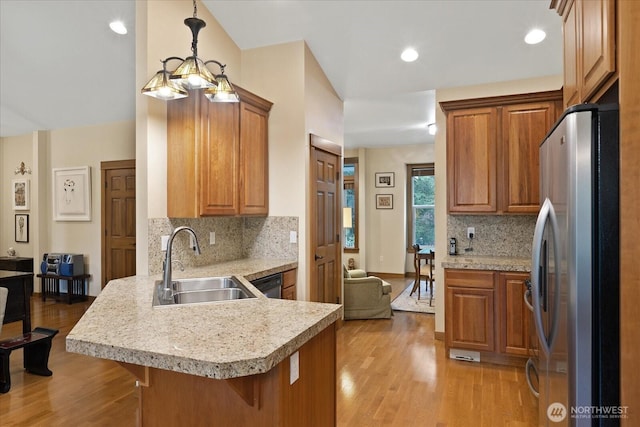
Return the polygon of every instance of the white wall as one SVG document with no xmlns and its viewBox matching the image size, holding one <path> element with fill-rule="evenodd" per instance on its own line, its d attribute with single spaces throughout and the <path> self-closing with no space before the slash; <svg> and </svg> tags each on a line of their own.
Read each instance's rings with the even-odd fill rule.
<svg viewBox="0 0 640 427">
<path fill-rule="evenodd" d="M 364 158 L 365 184 L 361 192 L 365 198 L 366 223 L 365 221 L 366 247 L 365 270 L 374 272 L 400 274 L 413 270 L 412 265 L 408 260 L 407 248 L 409 244 L 406 235 L 407 197 L 406 193 L 407 177 L 406 170 L 407 164 L 434 162 L 434 144 L 422 144 L 420 145 L 407 145 L 390 148 L 384 148 L 366 149 Z M 376 172 L 394 172 L 395 187 L 391 188 L 375 188 L 375 176 Z M 393 194 L 393 209 L 376 209 L 376 194 Z"/>
<path fill-rule="evenodd" d="M 15 244 L 13 221 L 14 215 L 9 198 L 5 196 L 1 207 L 2 229 L 0 236 L 4 254 L 9 246 L 16 248 L 19 256 L 34 257 L 34 267 L 37 271 L 42 253 L 55 252 L 80 253 L 84 255 L 86 272 L 92 275 L 89 284 L 89 295 L 97 295 L 101 288 L 101 209 L 100 162 L 105 161 L 131 159 L 135 157 L 135 145 L 134 122 L 127 121 L 85 127 L 35 132 L 29 135 L 2 138 L 0 148 L 2 155 L 2 171 L 0 172 L 3 188 L 9 189 L 9 184 L 14 176 L 13 171 L 21 160 L 34 171 L 28 176 L 31 184 L 31 209 L 24 212 L 29 214 L 29 243 Z M 91 220 L 79 222 L 54 221 L 52 205 L 52 168 L 89 166 L 91 173 Z M 39 280 L 34 287 L 39 291 Z M 20 159 L 13 167 L 9 165 Z"/>
<path fill-rule="evenodd" d="M 33 159 L 32 136 L 28 134 L 20 136 L 0 139 L 0 184 L 2 199 L 0 206 L 0 256 L 6 256 L 9 247 L 13 247 L 17 255 L 30 257 L 33 253 L 33 238 L 31 235 L 28 243 L 19 243 L 15 242 L 14 215 L 18 213 L 30 215 L 29 221 L 34 222 L 33 213 L 33 196 L 31 199 L 32 209 L 25 211 L 13 211 L 12 206 L 12 199 L 13 195 L 11 191 L 12 180 L 17 178 L 22 179 L 29 179 L 31 186 L 38 183 L 33 181 L 35 177 L 31 174 L 19 175 L 15 175 L 14 171 L 20 164 L 20 162 L 24 162 L 26 166 L 32 169 L 34 168 Z"/>
<path fill-rule="evenodd" d="M 303 41 L 287 43 L 242 51 L 242 86 L 274 103 L 269 120 L 269 194 L 270 216 L 295 216 L 299 218 L 298 299 L 305 300 L 309 297 L 310 270 L 308 266 L 310 220 L 308 188 L 309 184 L 309 134 L 313 133 L 343 146 L 343 105 L 310 51 Z"/>
<path fill-rule="evenodd" d="M 436 172 L 436 254 L 446 254 L 448 250 L 447 221 L 446 164 L 446 116 L 439 107 L 440 102 L 453 100 L 536 92 L 552 90 L 556 90 L 562 87 L 563 81 L 562 75 L 539 78 L 463 87 L 436 90 L 436 121 L 438 129 L 435 146 Z M 444 285 L 443 280 L 436 280 L 436 319 L 435 332 L 444 333 Z M 437 278 L 443 278 L 444 272 L 437 259 L 435 274 Z"/>
</svg>

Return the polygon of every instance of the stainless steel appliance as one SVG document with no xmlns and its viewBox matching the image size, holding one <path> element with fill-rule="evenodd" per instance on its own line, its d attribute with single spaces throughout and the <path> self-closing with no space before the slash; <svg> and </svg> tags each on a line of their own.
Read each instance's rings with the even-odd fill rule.
<svg viewBox="0 0 640 427">
<path fill-rule="evenodd" d="M 620 407 L 619 384 L 619 190 L 618 112 L 617 106 L 583 104 L 568 109 L 554 126 L 540 146 L 540 177 L 542 206 L 536 223 L 532 252 L 531 297 L 538 340 L 537 360 L 533 362 L 538 371 L 539 413 L 538 425 L 543 426 L 618 426 L 626 408 Z"/>
<path fill-rule="evenodd" d="M 252 284 L 262 293 L 269 298 L 273 298 L 278 299 L 282 298 L 282 284 L 283 282 L 282 273 L 278 273 L 251 281 Z"/>
</svg>

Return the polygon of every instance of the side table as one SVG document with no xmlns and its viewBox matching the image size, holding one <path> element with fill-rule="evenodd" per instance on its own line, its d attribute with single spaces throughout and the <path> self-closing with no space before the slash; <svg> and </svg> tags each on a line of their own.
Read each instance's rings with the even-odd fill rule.
<svg viewBox="0 0 640 427">
<path fill-rule="evenodd" d="M 75 301 L 86 301 L 87 297 L 86 289 L 87 281 L 91 274 L 85 274 L 69 276 L 65 276 L 53 274 L 38 274 L 37 277 L 41 279 L 42 291 L 42 300 L 45 301 L 47 297 L 51 297 L 57 300 L 63 297 L 67 299 L 68 305 Z M 67 290 L 66 295 L 60 292 L 60 281 L 63 280 L 67 282 Z"/>
</svg>

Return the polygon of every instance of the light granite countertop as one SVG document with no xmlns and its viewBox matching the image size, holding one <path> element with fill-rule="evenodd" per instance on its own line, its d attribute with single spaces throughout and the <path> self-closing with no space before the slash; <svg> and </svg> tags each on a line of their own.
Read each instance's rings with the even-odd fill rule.
<svg viewBox="0 0 640 427">
<path fill-rule="evenodd" d="M 181 272 L 176 269 L 173 278 L 220 276 L 234 275 L 259 298 L 187 305 L 152 307 L 154 282 L 161 276 L 136 276 L 110 281 L 65 339 L 67 351 L 95 357 L 200 376 L 222 379 L 244 376 L 267 372 L 328 326 L 342 317 L 342 305 L 265 298 L 248 280 L 298 267 L 296 261 L 269 259 L 247 259 L 222 263 Z"/>
<path fill-rule="evenodd" d="M 457 256 L 448 256 L 443 259 L 441 264 L 443 268 L 462 269 L 489 270 L 519 272 L 530 272 L 531 266 L 531 258 L 508 257 L 500 256 L 501 257 L 481 256 L 455 255 Z"/>
</svg>

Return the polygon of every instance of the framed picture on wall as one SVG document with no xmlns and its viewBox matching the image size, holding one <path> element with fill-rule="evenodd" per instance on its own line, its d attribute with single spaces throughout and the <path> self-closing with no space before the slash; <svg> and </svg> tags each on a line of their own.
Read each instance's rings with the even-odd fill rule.
<svg viewBox="0 0 640 427">
<path fill-rule="evenodd" d="M 393 209 L 393 195 L 391 194 L 376 194 L 376 209 Z"/>
<path fill-rule="evenodd" d="M 29 210 L 30 191 L 28 179 L 14 179 L 11 183 L 11 190 L 12 204 L 13 210 Z"/>
<path fill-rule="evenodd" d="M 23 242 L 25 243 L 29 242 L 29 214 L 15 214 L 15 242 Z"/>
<path fill-rule="evenodd" d="M 394 172 L 383 172 L 381 173 L 375 173 L 375 187 L 380 188 L 391 188 L 395 186 Z"/>
<path fill-rule="evenodd" d="M 54 220 L 59 221 L 91 221 L 91 188 L 90 169 L 88 165 L 82 167 L 58 168 L 53 169 L 53 212 Z"/>
</svg>

